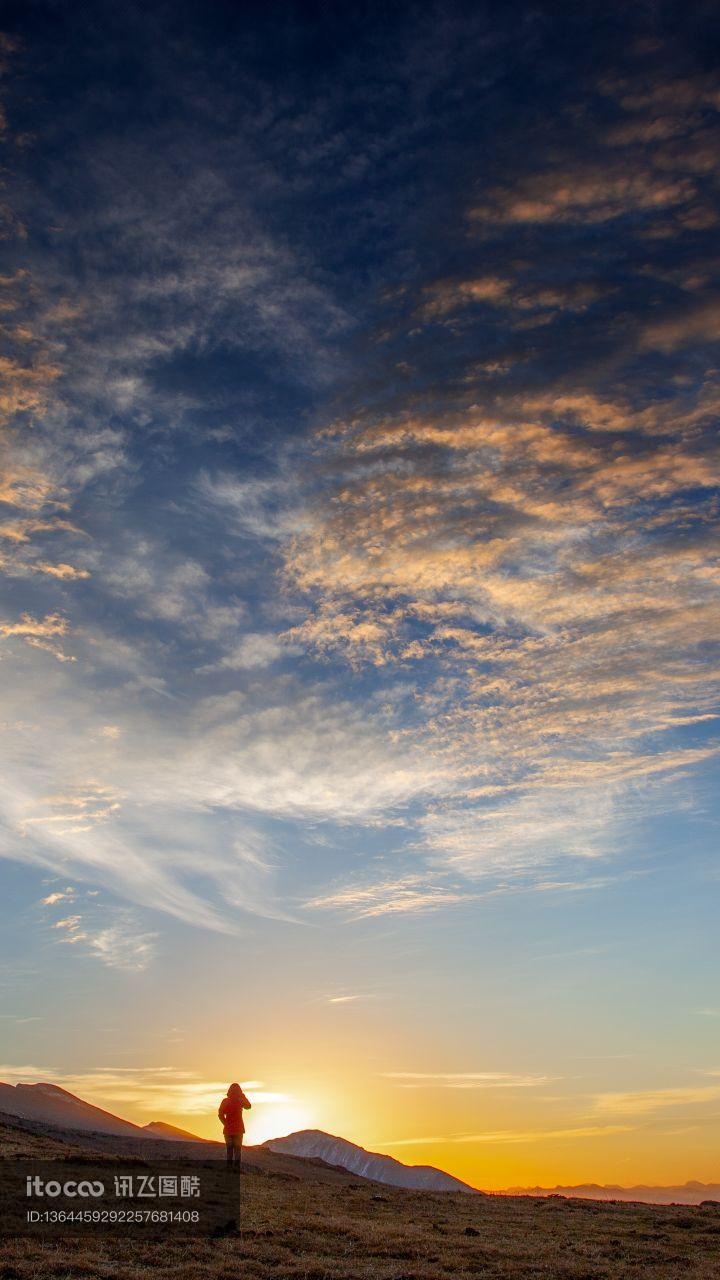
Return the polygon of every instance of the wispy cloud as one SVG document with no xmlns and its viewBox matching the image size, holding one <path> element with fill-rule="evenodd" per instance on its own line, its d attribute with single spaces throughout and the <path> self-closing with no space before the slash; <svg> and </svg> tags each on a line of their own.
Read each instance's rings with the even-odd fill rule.
<svg viewBox="0 0 720 1280">
<path fill-rule="evenodd" d="M 504 1089 L 531 1088 L 546 1085 L 560 1078 L 556 1076 L 491 1072 L 443 1072 L 434 1073 L 418 1072 L 383 1072 L 383 1077 L 398 1083 L 403 1087 L 420 1088 L 479 1089 Z"/>
<path fill-rule="evenodd" d="M 338 911 L 353 919 L 359 919 L 399 915 L 422 915 L 445 908 L 480 902 L 510 895 L 529 894 L 578 894 L 602 890 L 635 875 L 631 873 L 603 876 L 589 875 L 582 867 L 578 867 L 575 879 L 547 874 L 553 860 L 550 837 L 546 837 L 540 853 L 532 840 L 509 874 L 505 858 L 500 859 L 497 868 L 498 875 L 492 887 L 477 891 L 456 876 L 454 884 L 451 875 L 431 871 L 409 874 L 399 878 L 381 879 L 375 882 L 344 886 L 309 899 L 305 904 L 308 909 Z M 464 860 L 459 853 L 457 837 L 452 844 L 452 866 L 465 871 Z M 472 815 L 469 833 L 474 836 L 477 819 Z M 487 858 L 484 864 L 487 875 L 492 869 L 492 859 Z"/>
<path fill-rule="evenodd" d="M 42 899 L 42 905 L 48 906 L 52 906 L 63 900 L 72 899 L 75 891 L 72 887 L 68 887 L 63 890 L 54 891 Z"/>
<path fill-rule="evenodd" d="M 144 970 L 155 956 L 157 933 L 139 931 L 133 919 L 126 917 L 103 929 L 87 940 L 90 951 L 98 957 L 103 964 L 111 968 L 132 972 Z"/>
<path fill-rule="evenodd" d="M 597 1110 L 622 1115 L 643 1115 L 667 1108 L 681 1108 L 720 1100 L 720 1086 L 710 1085 L 708 1086 L 684 1086 L 628 1092 L 610 1092 L 599 1095 L 596 1100 Z"/>
<path fill-rule="evenodd" d="M 149 1114 L 166 1111 L 180 1115 L 215 1114 L 219 1101 L 227 1091 L 228 1082 L 204 1078 L 198 1073 L 164 1065 L 128 1067 L 104 1066 L 91 1071 L 76 1073 L 63 1071 L 51 1066 L 1 1064 L 0 1078 L 10 1084 L 43 1082 L 56 1084 L 96 1105 L 122 1108 L 127 1107 Z M 289 1095 L 280 1091 L 269 1089 L 260 1081 L 250 1080 L 241 1083 L 255 1105 L 262 1106 L 285 1101 Z"/>
<path fill-rule="evenodd" d="M 420 914 L 473 899 L 477 896 L 461 888 L 453 888 L 441 883 L 431 884 L 425 874 L 411 874 L 398 879 L 384 880 L 374 884 L 354 887 L 348 886 L 333 892 L 328 892 L 308 900 L 306 906 L 312 909 L 338 909 L 358 918 L 364 918 L 400 914 Z"/>
<path fill-rule="evenodd" d="M 200 670 L 206 673 L 227 670 L 247 671 L 258 670 L 269 667 L 282 658 L 298 654 L 301 650 L 281 641 L 275 635 L 268 633 L 248 633 L 232 648 L 224 653 L 222 657 L 215 662 L 205 666 Z"/>
<path fill-rule="evenodd" d="M 58 614 L 47 615 L 42 619 L 37 619 L 24 612 L 17 620 L 0 621 L 0 638 L 12 639 L 17 637 L 32 647 L 45 650 L 61 661 L 75 661 L 73 657 L 67 655 L 57 641 L 57 637 L 64 636 L 68 630 L 67 620 Z"/>
<path fill-rule="evenodd" d="M 48 927 L 61 935 L 61 942 L 77 949 L 81 955 L 96 959 L 106 967 L 128 972 L 142 972 L 155 957 L 157 933 L 144 930 L 133 913 L 124 909 L 110 908 L 93 902 L 94 894 L 79 898 L 73 888 L 49 894 L 40 904 L 48 909 Z M 75 907 L 82 902 L 82 909 L 56 919 L 52 909 L 60 903 Z M 86 828 L 73 828 L 80 831 Z"/>
<path fill-rule="evenodd" d="M 559 1129 L 515 1130 L 505 1130 L 471 1133 L 456 1133 L 382 1141 L 383 1146 L 462 1144 L 520 1145 L 587 1138 L 601 1138 L 634 1131 L 633 1127 L 625 1125 L 600 1125 L 563 1128 Z"/>
<path fill-rule="evenodd" d="M 332 995 L 323 997 L 324 1003 L 331 1005 L 344 1005 L 372 998 L 365 994 L 355 993 L 353 994 Z"/>
</svg>

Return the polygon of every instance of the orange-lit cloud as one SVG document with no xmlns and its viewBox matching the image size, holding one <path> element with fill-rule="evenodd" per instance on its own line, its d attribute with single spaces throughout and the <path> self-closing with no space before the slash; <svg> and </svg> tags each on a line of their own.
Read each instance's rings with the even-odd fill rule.
<svg viewBox="0 0 720 1280">
<path fill-rule="evenodd" d="M 531 1088 L 549 1084 L 558 1077 L 490 1072 L 411 1072 L 383 1072 L 384 1078 L 396 1081 L 404 1087 L 435 1087 L 455 1089 L 497 1089 Z"/>
<path fill-rule="evenodd" d="M 692 1106 L 720 1099 L 720 1085 L 688 1086 L 630 1092 L 604 1093 L 597 1098 L 596 1103 L 598 1110 L 623 1115 L 642 1115 L 666 1108 Z"/>
<path fill-rule="evenodd" d="M 439 1136 L 406 1138 L 384 1142 L 384 1146 L 391 1147 L 413 1145 L 430 1145 L 448 1143 L 472 1144 L 477 1143 L 486 1143 L 500 1146 L 548 1142 L 558 1139 L 575 1139 L 593 1137 L 603 1137 L 623 1133 L 632 1132 L 632 1127 L 625 1125 L 587 1125 L 559 1129 L 505 1130 L 452 1134 L 447 1134 Z"/>
</svg>

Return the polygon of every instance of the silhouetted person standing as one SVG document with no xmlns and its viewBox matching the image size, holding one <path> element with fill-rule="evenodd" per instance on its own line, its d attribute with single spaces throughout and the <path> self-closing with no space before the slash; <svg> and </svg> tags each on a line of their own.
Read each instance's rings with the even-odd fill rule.
<svg viewBox="0 0 720 1280">
<path fill-rule="evenodd" d="M 251 1108 L 251 1104 L 238 1083 L 232 1083 L 229 1088 L 226 1097 L 222 1100 L 217 1114 L 223 1125 L 223 1130 L 226 1144 L 228 1168 L 236 1168 L 240 1170 L 241 1163 L 243 1135 L 245 1131 L 243 1116 L 243 1110 Z"/>
</svg>

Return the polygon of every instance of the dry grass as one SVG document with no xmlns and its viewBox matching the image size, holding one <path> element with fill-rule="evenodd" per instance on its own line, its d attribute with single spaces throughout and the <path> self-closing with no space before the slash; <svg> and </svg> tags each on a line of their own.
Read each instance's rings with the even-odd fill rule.
<svg viewBox="0 0 720 1280">
<path fill-rule="evenodd" d="M 239 1233 L 215 1240 L 72 1240 L 50 1243 L 22 1240 L 0 1244 L 0 1280 L 149 1280 L 150 1275 L 165 1280 L 439 1280 L 444 1276 L 510 1280 L 680 1280 L 720 1280 L 720 1205 L 697 1208 L 561 1200 L 418 1193 L 385 1188 L 344 1175 L 327 1176 L 299 1161 L 300 1173 L 249 1166 L 242 1177 L 241 1222 Z"/>
</svg>

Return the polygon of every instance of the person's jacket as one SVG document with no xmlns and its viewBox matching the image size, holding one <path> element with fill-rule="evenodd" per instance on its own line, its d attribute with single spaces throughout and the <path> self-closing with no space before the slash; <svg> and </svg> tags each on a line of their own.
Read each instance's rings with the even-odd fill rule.
<svg viewBox="0 0 720 1280">
<path fill-rule="evenodd" d="M 227 1096 L 222 1100 L 218 1112 L 218 1116 L 222 1123 L 225 1136 L 235 1136 L 244 1134 L 245 1128 L 242 1113 L 244 1109 L 251 1109 L 251 1104 L 241 1089 L 238 1092 Z"/>
</svg>

